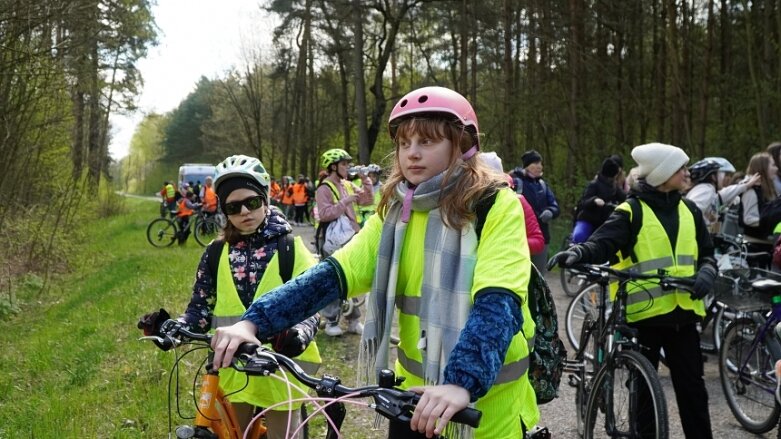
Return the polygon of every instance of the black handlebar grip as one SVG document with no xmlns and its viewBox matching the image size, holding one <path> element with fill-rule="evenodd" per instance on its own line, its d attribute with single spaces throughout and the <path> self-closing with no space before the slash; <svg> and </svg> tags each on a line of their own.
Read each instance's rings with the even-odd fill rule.
<svg viewBox="0 0 781 439">
<path fill-rule="evenodd" d="M 478 410 L 468 407 L 458 412 L 452 417 L 451 421 L 464 424 L 474 428 L 476 428 L 479 426 L 482 414 L 483 413 Z"/>
</svg>

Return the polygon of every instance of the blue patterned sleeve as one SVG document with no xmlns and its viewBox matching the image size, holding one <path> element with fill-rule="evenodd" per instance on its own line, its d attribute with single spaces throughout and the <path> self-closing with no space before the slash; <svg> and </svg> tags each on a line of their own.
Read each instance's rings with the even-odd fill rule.
<svg viewBox="0 0 781 439">
<path fill-rule="evenodd" d="M 476 296 L 475 302 L 457 343 L 452 352 L 444 372 L 445 384 L 454 384 L 464 388 L 470 393 L 472 402 L 485 395 L 495 381 L 513 337 L 522 328 L 523 316 L 516 295 L 512 292 L 495 289 Z"/>
<path fill-rule="evenodd" d="M 344 276 L 338 263 L 330 258 L 312 267 L 290 281 L 268 292 L 256 300 L 244 314 L 242 319 L 252 321 L 258 328 L 257 338 L 263 339 L 285 329 L 295 325 L 311 316 L 331 302 L 341 297 L 345 297 L 342 280 Z"/>
<path fill-rule="evenodd" d="M 204 333 L 209 331 L 211 323 L 211 319 L 214 307 L 216 303 L 216 283 L 210 273 L 208 260 L 209 256 L 209 252 L 205 251 L 202 256 L 196 272 L 196 276 L 190 301 L 184 313 L 179 317 L 179 321 L 184 322 L 191 330 Z"/>
</svg>

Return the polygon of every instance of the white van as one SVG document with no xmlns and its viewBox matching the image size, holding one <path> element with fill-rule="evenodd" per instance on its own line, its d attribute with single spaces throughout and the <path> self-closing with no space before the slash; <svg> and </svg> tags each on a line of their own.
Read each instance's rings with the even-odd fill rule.
<svg viewBox="0 0 781 439">
<path fill-rule="evenodd" d="M 205 181 L 206 177 L 214 177 L 216 166 L 209 164 L 191 163 L 187 163 L 179 166 L 178 183 L 178 187 L 182 187 L 182 184 L 191 182 L 195 183 L 199 181 L 202 185 Z"/>
</svg>

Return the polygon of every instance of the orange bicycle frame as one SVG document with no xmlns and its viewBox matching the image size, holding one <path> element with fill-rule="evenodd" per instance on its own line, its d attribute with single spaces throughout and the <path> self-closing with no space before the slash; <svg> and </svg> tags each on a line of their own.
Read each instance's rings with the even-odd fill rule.
<svg viewBox="0 0 781 439">
<path fill-rule="evenodd" d="M 207 428 L 217 435 L 218 439 L 242 439 L 243 435 L 234 408 L 224 395 L 219 386 L 219 376 L 216 372 L 203 375 L 195 422 L 195 426 Z M 266 428 L 263 422 L 257 420 L 253 425 L 248 437 L 252 439 L 258 439 L 266 433 Z"/>
</svg>

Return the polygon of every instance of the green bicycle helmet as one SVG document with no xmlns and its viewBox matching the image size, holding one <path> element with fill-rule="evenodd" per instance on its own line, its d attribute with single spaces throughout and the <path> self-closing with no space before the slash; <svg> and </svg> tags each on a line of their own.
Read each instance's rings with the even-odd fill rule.
<svg viewBox="0 0 781 439">
<path fill-rule="evenodd" d="M 322 154 L 321 159 L 321 163 L 323 168 L 327 170 L 331 164 L 337 163 L 343 161 L 349 161 L 353 158 L 343 149 L 336 148 L 328 150 Z"/>
</svg>

